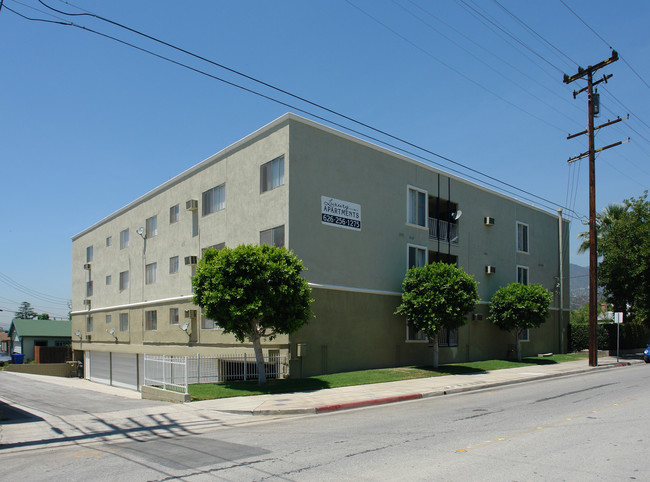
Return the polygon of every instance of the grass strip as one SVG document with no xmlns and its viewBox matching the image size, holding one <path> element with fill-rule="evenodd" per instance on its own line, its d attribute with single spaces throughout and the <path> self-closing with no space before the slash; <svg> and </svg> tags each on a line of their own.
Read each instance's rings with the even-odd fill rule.
<svg viewBox="0 0 650 482">
<path fill-rule="evenodd" d="M 200 400 L 268 394 L 292 393 L 347 386 L 380 383 L 418 378 L 422 378 L 456 374 L 470 374 L 526 366 L 552 364 L 583 359 L 587 357 L 583 352 L 574 354 L 562 354 L 545 357 L 532 357 L 524 358 L 521 362 L 505 360 L 489 360 L 443 365 L 436 369 L 425 366 L 412 366 L 344 372 L 303 378 L 292 378 L 276 380 L 268 380 L 267 385 L 258 385 L 256 380 L 198 384 L 188 386 L 192 400 Z"/>
</svg>

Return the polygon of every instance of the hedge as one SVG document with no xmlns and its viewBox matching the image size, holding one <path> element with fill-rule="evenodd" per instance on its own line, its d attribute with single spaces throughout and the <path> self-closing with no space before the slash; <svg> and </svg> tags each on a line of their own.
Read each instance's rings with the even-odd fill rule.
<svg viewBox="0 0 650 482">
<path fill-rule="evenodd" d="M 643 348 L 648 344 L 650 336 L 648 329 L 643 325 L 629 323 L 620 325 L 620 349 L 628 349 Z M 579 351 L 588 349 L 589 345 L 589 333 L 588 324 L 570 323 L 569 328 L 569 351 Z M 615 350 L 617 343 L 617 333 L 616 324 L 598 324 L 598 349 L 603 350 Z"/>
</svg>

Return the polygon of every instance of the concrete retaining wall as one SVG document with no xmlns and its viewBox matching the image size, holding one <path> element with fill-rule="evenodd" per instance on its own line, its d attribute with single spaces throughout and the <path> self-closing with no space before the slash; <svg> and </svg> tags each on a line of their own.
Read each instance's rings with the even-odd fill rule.
<svg viewBox="0 0 650 482">
<path fill-rule="evenodd" d="M 141 398 L 145 399 L 171 402 L 176 403 L 183 403 L 191 401 L 191 396 L 187 394 L 165 390 L 158 388 L 145 385 L 141 387 Z"/>
<path fill-rule="evenodd" d="M 75 364 L 69 363 L 52 363 L 50 364 L 11 364 L 6 366 L 5 370 L 14 372 L 31 374 L 52 376 L 65 377 L 77 377 L 77 369 Z"/>
</svg>

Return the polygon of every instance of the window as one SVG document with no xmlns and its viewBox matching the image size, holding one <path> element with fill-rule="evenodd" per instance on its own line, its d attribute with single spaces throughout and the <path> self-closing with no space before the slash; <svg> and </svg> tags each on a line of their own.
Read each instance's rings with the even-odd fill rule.
<svg viewBox="0 0 650 482">
<path fill-rule="evenodd" d="M 86 249 L 86 262 L 88 263 L 92 261 L 93 261 L 93 246 L 88 246 Z"/>
<path fill-rule="evenodd" d="M 93 296 L 93 281 L 90 281 L 86 282 L 86 297 L 90 297 Z"/>
<path fill-rule="evenodd" d="M 109 314 L 107 315 L 105 315 L 105 320 L 106 324 L 110 324 L 112 320 L 112 316 Z"/>
<path fill-rule="evenodd" d="M 119 331 L 123 332 L 128 331 L 129 327 L 129 322 L 128 313 L 120 313 L 119 316 Z"/>
<path fill-rule="evenodd" d="M 153 331 L 157 330 L 157 313 L 156 309 L 151 311 L 145 311 L 145 330 L 149 331 Z"/>
<path fill-rule="evenodd" d="M 204 192 L 203 191 L 202 198 L 202 215 L 204 216 L 223 209 L 225 208 L 225 183 L 221 185 Z"/>
<path fill-rule="evenodd" d="M 520 284 L 528 285 L 529 281 L 529 275 L 528 277 L 529 272 L 528 268 L 523 266 L 517 266 L 517 283 L 522 283 Z"/>
<path fill-rule="evenodd" d="M 106 239 L 106 247 L 108 247 L 112 246 L 112 236 L 108 236 Z"/>
<path fill-rule="evenodd" d="M 201 318 L 201 328 L 204 329 L 214 329 L 219 328 L 218 323 L 213 320 L 211 320 L 205 316 L 205 315 L 202 311 Z"/>
<path fill-rule="evenodd" d="M 153 217 L 147 218 L 145 223 L 146 229 L 146 238 L 150 238 L 157 235 L 157 217 L 155 214 Z"/>
<path fill-rule="evenodd" d="M 415 328 L 411 323 L 407 323 L 407 341 L 428 341 L 428 338 L 424 332 Z"/>
<path fill-rule="evenodd" d="M 122 291 L 128 289 L 129 285 L 129 271 L 119 272 L 119 291 Z"/>
<path fill-rule="evenodd" d="M 179 312 L 178 308 L 170 308 L 169 313 L 169 320 L 170 324 L 179 324 Z"/>
<path fill-rule="evenodd" d="M 439 347 L 454 347 L 458 346 L 458 329 L 449 330 L 445 328 L 442 328 L 438 336 L 438 343 Z"/>
<path fill-rule="evenodd" d="M 285 242 L 284 229 L 284 225 L 277 227 L 260 232 L 260 245 L 264 244 L 279 247 L 283 247 Z"/>
<path fill-rule="evenodd" d="M 408 264 L 407 268 L 409 269 L 413 267 L 421 267 L 426 264 L 427 252 L 426 248 L 416 246 L 408 245 Z"/>
<path fill-rule="evenodd" d="M 262 193 L 276 188 L 284 184 L 284 156 L 281 156 L 273 160 L 262 165 L 260 169 L 260 192 Z"/>
<path fill-rule="evenodd" d="M 407 214 L 408 224 L 426 227 L 427 204 L 426 202 L 427 196 L 426 192 L 414 188 L 408 187 L 408 212 Z"/>
<path fill-rule="evenodd" d="M 519 333 L 519 340 L 523 342 L 527 342 L 530 341 L 530 337 L 529 330 L 527 327 L 526 329 Z"/>
<path fill-rule="evenodd" d="M 126 229 L 120 232 L 120 249 L 123 249 L 129 246 L 129 233 L 128 229 Z"/>
<path fill-rule="evenodd" d="M 174 256 L 169 259 L 169 273 L 172 274 L 178 273 L 179 265 L 179 258 L 178 256 Z"/>
<path fill-rule="evenodd" d="M 93 318 L 92 316 L 88 316 L 86 320 L 86 331 L 88 332 L 92 332 L 93 330 Z"/>
<path fill-rule="evenodd" d="M 177 204 L 171 207 L 170 208 L 170 214 L 169 219 L 170 225 L 179 221 L 179 205 Z"/>
<path fill-rule="evenodd" d="M 207 248 L 201 248 L 201 255 L 203 256 L 204 251 L 208 249 L 212 249 L 221 250 L 225 247 L 225 242 L 222 242 L 217 244 L 205 247 Z"/>
<path fill-rule="evenodd" d="M 148 264 L 146 265 L 145 270 L 145 284 L 154 284 L 156 281 L 157 263 L 153 262 L 155 263 Z"/>
<path fill-rule="evenodd" d="M 107 275 L 106 278 L 106 282 L 104 283 L 108 286 L 109 284 L 110 286 L 112 281 L 112 277 L 111 275 Z"/>
<path fill-rule="evenodd" d="M 528 226 L 529 225 L 517 222 L 517 251 L 527 253 L 529 252 L 528 229 Z"/>
</svg>

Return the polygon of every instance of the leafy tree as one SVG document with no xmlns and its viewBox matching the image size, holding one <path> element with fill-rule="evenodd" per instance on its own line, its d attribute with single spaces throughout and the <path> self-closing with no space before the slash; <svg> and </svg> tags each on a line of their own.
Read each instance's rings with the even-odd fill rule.
<svg viewBox="0 0 650 482">
<path fill-rule="evenodd" d="M 34 310 L 29 302 L 23 301 L 19 308 L 15 313 L 15 317 L 21 319 L 33 319 L 37 317 L 38 313 Z"/>
<path fill-rule="evenodd" d="M 478 284 L 472 277 L 461 269 L 449 264 L 441 262 L 435 262 L 421 267 L 414 267 L 409 269 L 402 283 L 402 300 L 395 313 L 406 316 L 409 323 L 433 340 L 434 348 L 433 367 L 438 368 L 438 336 L 442 328 L 453 330 L 465 324 L 467 315 L 474 307 L 479 300 L 477 288 Z"/>
<path fill-rule="evenodd" d="M 647 199 L 648 194 L 646 190 L 641 197 L 626 199 L 623 204 L 624 212 L 622 216 L 614 222 L 608 231 L 603 234 L 598 250 L 602 258 L 598 271 L 599 284 L 603 287 L 603 292 L 608 302 L 614 306 L 614 311 L 629 313 L 631 320 L 642 322 L 650 322 L 650 203 Z"/>
<path fill-rule="evenodd" d="M 492 297 L 489 306 L 489 316 L 491 321 L 502 330 L 512 332 L 515 337 L 517 360 L 522 361 L 521 344 L 521 338 L 526 329 L 538 327 L 545 322 L 552 299 L 552 294 L 540 285 L 535 284 L 529 285 L 518 283 L 512 283 L 497 290 Z"/>
<path fill-rule="evenodd" d="M 203 308 L 207 317 L 216 321 L 225 333 L 232 333 L 241 344 L 247 339 L 253 344 L 257 366 L 259 384 L 267 383 L 261 341 L 264 336 L 273 339 L 276 335 L 293 333 L 310 320 L 311 316 L 310 288 L 300 274 L 304 268 L 302 262 L 290 251 L 272 246 L 241 245 L 235 248 L 207 249 L 198 264 L 196 274 L 192 279 L 194 290 L 194 303 Z"/>
<path fill-rule="evenodd" d="M 38 320 L 49 320 L 49 314 L 45 313 L 43 313 L 38 315 Z"/>
<path fill-rule="evenodd" d="M 602 213 L 596 213 L 595 219 L 597 238 L 597 253 L 600 254 L 600 249 L 599 247 L 605 233 L 609 231 L 616 221 L 624 217 L 625 209 L 625 205 L 612 203 L 605 207 Z M 579 255 L 588 251 L 589 251 L 590 243 L 589 230 L 588 230 L 579 234 L 577 239 L 581 241 L 577 251 Z M 583 223 L 588 226 L 588 222 Z"/>
</svg>

